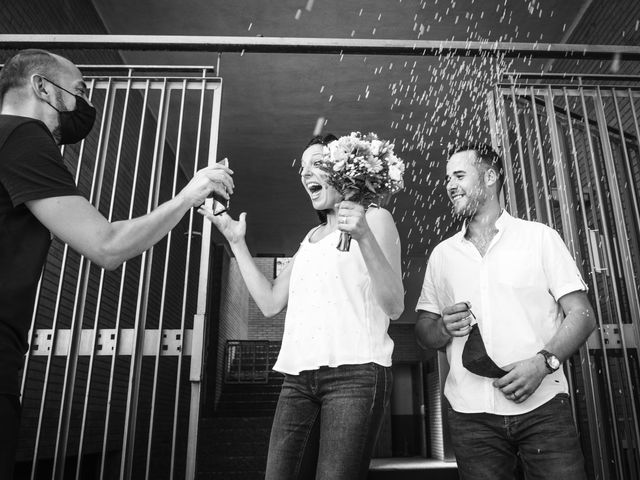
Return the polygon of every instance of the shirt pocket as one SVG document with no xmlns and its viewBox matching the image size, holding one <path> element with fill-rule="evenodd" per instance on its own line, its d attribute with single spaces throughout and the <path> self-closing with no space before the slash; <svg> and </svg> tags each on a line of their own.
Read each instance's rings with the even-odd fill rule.
<svg viewBox="0 0 640 480">
<path fill-rule="evenodd" d="M 539 281 L 538 268 L 537 269 L 538 262 L 533 257 L 534 253 L 525 249 L 502 252 L 495 264 L 496 271 L 494 273 L 499 283 L 516 288 L 528 287 L 534 285 Z"/>
</svg>

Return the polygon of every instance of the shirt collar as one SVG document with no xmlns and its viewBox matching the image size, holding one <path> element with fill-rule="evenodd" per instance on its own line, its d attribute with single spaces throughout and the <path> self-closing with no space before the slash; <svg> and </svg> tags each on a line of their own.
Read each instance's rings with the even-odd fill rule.
<svg viewBox="0 0 640 480">
<path fill-rule="evenodd" d="M 503 208 L 501 214 L 496 221 L 495 225 L 498 232 L 502 232 L 514 218 Z M 466 241 L 466 238 L 465 238 L 468 226 L 466 218 L 463 223 L 462 227 L 459 233 L 458 232 L 459 237 L 459 241 L 462 242 Z"/>
</svg>

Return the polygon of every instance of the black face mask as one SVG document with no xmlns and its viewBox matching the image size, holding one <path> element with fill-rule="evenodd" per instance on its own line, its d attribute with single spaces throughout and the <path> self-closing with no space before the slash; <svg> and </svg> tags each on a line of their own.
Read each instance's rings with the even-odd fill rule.
<svg viewBox="0 0 640 480">
<path fill-rule="evenodd" d="M 68 111 L 61 111 L 53 105 L 48 104 L 58 112 L 59 116 L 59 144 L 71 144 L 79 142 L 89 134 L 93 126 L 96 115 L 96 110 L 83 97 L 76 95 L 53 82 L 48 79 L 45 79 L 55 86 L 74 96 L 76 100 L 76 105 L 74 110 Z"/>
<path fill-rule="evenodd" d="M 499 378 L 506 374 L 506 371 L 498 367 L 492 359 L 488 355 L 477 323 L 472 326 L 472 329 L 467 339 L 463 349 L 462 358 L 463 367 L 477 375 L 490 378 Z"/>
</svg>

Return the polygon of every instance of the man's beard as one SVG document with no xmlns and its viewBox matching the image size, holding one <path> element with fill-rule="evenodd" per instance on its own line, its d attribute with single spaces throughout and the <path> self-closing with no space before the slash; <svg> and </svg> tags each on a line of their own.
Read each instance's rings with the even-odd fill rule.
<svg viewBox="0 0 640 480">
<path fill-rule="evenodd" d="M 465 193 L 466 203 L 461 210 L 457 211 L 454 206 L 453 214 L 465 220 L 470 221 L 475 217 L 480 206 L 484 203 L 483 198 L 480 191 L 477 196 L 472 197 Z"/>
<path fill-rule="evenodd" d="M 61 139 L 59 113 L 58 115 L 58 122 L 57 126 L 53 129 L 52 134 L 56 142 L 56 144 L 60 145 Z M 60 110 L 65 110 L 66 108 L 63 101 L 61 92 L 57 91 L 56 94 L 56 108 Z M 62 108 L 59 107 L 62 106 Z"/>
</svg>

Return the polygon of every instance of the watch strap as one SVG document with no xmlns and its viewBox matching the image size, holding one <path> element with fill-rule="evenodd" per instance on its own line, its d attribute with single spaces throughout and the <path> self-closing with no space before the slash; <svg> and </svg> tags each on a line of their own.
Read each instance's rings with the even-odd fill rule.
<svg viewBox="0 0 640 480">
<path fill-rule="evenodd" d="M 548 351 L 544 349 L 543 349 L 536 353 L 543 355 L 543 356 L 545 360 L 545 365 L 550 374 L 558 370 L 560 365 L 557 366 L 559 367 L 554 368 L 550 365 L 550 361 L 551 357 L 553 357 L 557 359 L 557 357 Z M 559 361 L 558 359 L 558 363 L 560 363 Z"/>
</svg>

